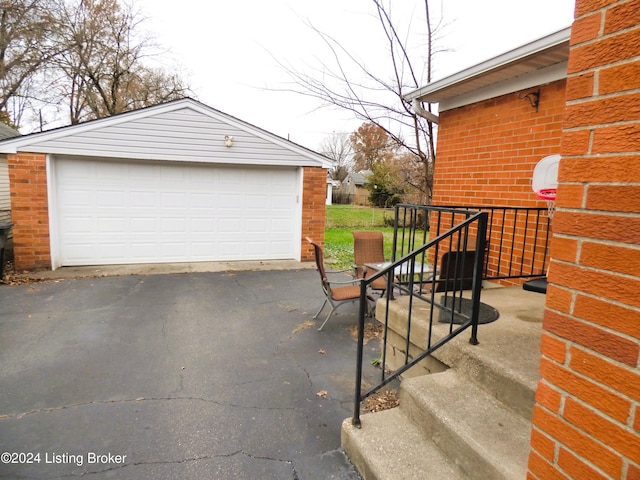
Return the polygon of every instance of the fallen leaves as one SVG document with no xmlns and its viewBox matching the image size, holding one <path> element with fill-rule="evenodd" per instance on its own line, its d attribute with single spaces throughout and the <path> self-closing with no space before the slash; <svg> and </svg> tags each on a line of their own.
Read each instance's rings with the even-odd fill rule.
<svg viewBox="0 0 640 480">
<path fill-rule="evenodd" d="M 375 339 L 381 338 L 383 333 L 384 327 L 382 324 L 376 322 L 376 324 L 366 323 L 364 329 L 363 342 L 365 346 L 370 340 Z M 358 335 L 358 327 L 359 326 L 355 325 L 350 328 L 350 332 L 352 337 L 357 341 Z"/>
<path fill-rule="evenodd" d="M 296 325 L 292 333 L 298 333 L 301 331 L 305 330 L 314 326 L 316 324 L 312 321 L 306 321 L 302 323 L 297 325 Z"/>
<path fill-rule="evenodd" d="M 399 405 L 398 394 L 396 390 L 390 389 L 389 390 L 381 391 L 376 393 L 371 396 L 366 398 L 364 402 L 363 408 L 365 412 L 377 412 L 397 407 Z"/>
</svg>

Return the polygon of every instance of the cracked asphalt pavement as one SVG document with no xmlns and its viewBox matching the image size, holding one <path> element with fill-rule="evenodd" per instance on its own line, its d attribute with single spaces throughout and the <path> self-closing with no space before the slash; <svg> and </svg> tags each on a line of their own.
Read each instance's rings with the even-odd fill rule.
<svg viewBox="0 0 640 480">
<path fill-rule="evenodd" d="M 70 279 L 0 287 L 0 454 L 0 479 L 64 479 L 79 476 L 98 479 L 356 479 L 360 478 L 340 448 L 340 424 L 352 414 L 355 377 L 356 343 L 349 330 L 356 322 L 356 305 L 342 306 L 321 333 L 311 318 L 323 300 L 317 273 L 312 270 L 291 270 L 120 276 Z M 378 357 L 377 340 L 365 346 L 365 359 Z M 364 369 L 367 376 L 375 375 L 374 367 Z"/>
</svg>

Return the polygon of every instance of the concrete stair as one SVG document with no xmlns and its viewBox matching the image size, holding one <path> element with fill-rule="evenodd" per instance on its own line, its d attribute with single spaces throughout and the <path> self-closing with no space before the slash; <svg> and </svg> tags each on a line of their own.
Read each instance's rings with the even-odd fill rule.
<svg viewBox="0 0 640 480">
<path fill-rule="evenodd" d="M 365 480 L 418 479 L 512 480 L 525 478 L 529 450 L 530 422 L 538 376 L 539 346 L 545 295 L 525 291 L 518 287 L 483 289 L 482 301 L 499 310 L 501 316 L 496 322 L 480 326 L 477 346 L 469 345 L 466 332 L 436 352 L 425 368 L 415 367 L 421 374 L 417 376 L 406 376 L 401 383 L 399 392 L 400 404 L 396 409 L 362 415 L 362 428 L 355 428 L 348 418 L 342 425 L 342 447 Z M 400 298 L 390 303 L 390 317 L 407 315 L 404 300 Z M 436 330 L 447 329 L 446 325 L 434 325 Z M 440 362 L 441 368 L 431 367 Z M 424 375 L 428 371 L 438 372 Z"/>
</svg>

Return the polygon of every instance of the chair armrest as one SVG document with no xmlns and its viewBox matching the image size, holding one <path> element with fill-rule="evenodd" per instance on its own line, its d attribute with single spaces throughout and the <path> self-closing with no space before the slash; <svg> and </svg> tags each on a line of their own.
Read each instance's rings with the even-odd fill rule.
<svg viewBox="0 0 640 480">
<path fill-rule="evenodd" d="M 357 276 L 359 269 L 362 273 L 362 278 L 365 278 L 368 270 L 368 267 L 364 265 L 360 265 L 353 263 L 352 262 L 353 277 L 356 278 L 361 278 Z"/>
<path fill-rule="evenodd" d="M 349 272 L 351 271 L 351 269 L 333 270 L 324 269 L 327 274 L 333 274 Z"/>
<path fill-rule="evenodd" d="M 344 281 L 329 281 L 328 279 L 325 281 L 331 285 L 350 285 L 361 284 L 363 281 L 363 279 L 355 279 Z"/>
</svg>

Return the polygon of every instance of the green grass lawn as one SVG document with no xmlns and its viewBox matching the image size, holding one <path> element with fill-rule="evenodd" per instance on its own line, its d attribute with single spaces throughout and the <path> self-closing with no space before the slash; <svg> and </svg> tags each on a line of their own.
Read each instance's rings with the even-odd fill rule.
<svg viewBox="0 0 640 480">
<path fill-rule="evenodd" d="M 393 227 L 385 226 L 393 223 L 394 211 L 377 208 L 363 207 L 348 205 L 328 205 L 326 212 L 325 243 L 325 255 L 327 263 L 334 269 L 350 268 L 353 263 L 353 230 L 378 230 L 383 232 L 384 240 L 385 258 L 390 261 L 393 239 Z"/>
</svg>

